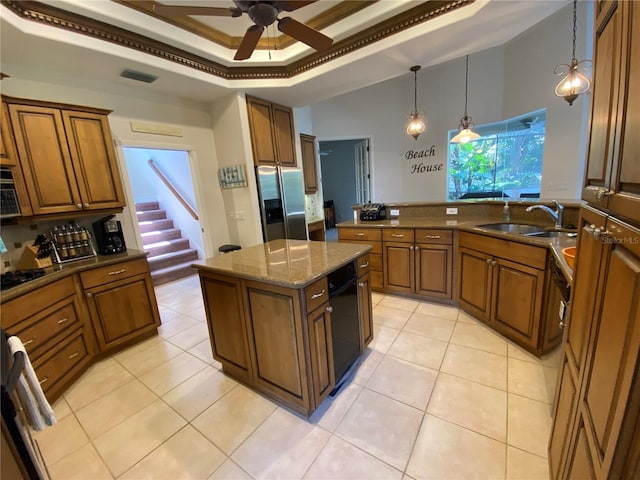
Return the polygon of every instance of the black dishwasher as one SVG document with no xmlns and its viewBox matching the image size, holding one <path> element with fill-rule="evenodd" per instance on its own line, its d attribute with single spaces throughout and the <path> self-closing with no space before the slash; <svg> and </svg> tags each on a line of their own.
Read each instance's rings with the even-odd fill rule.
<svg viewBox="0 0 640 480">
<path fill-rule="evenodd" d="M 329 293 L 329 300 L 332 308 L 331 315 L 332 340 L 336 386 L 339 386 L 340 380 L 360 354 L 360 330 L 358 310 L 357 273 L 355 262 L 350 262 L 328 275 Z"/>
</svg>

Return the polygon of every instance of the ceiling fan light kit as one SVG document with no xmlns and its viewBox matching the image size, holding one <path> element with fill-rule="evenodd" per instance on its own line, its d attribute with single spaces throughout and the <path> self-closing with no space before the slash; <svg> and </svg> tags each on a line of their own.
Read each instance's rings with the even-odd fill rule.
<svg viewBox="0 0 640 480">
<path fill-rule="evenodd" d="M 154 11 L 163 15 L 176 16 L 193 15 L 239 17 L 245 12 L 254 23 L 247 30 L 234 57 L 234 60 L 245 60 L 251 57 L 265 28 L 277 21 L 278 30 L 287 35 L 319 51 L 325 50 L 331 46 L 333 42 L 331 38 L 312 28 L 290 17 L 277 18 L 281 12 L 291 12 L 310 4 L 318 0 L 304 1 L 296 1 L 274 0 L 270 1 L 256 0 L 232 0 L 237 7 L 222 8 L 218 7 L 154 5 Z"/>
</svg>

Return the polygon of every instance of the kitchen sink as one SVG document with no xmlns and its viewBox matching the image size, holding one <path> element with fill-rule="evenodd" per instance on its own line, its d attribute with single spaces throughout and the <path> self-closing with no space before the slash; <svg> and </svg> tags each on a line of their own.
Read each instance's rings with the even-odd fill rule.
<svg viewBox="0 0 640 480">
<path fill-rule="evenodd" d="M 566 237 L 571 238 L 577 236 L 577 232 L 559 231 L 538 231 L 540 232 L 525 233 L 526 236 L 537 237 L 554 237 L 552 238 L 559 237 Z"/>
<path fill-rule="evenodd" d="M 498 223 L 494 224 L 489 224 L 479 225 L 479 227 L 486 229 L 504 232 L 520 234 L 546 233 L 543 227 L 535 225 L 526 224 L 506 223 Z"/>
</svg>

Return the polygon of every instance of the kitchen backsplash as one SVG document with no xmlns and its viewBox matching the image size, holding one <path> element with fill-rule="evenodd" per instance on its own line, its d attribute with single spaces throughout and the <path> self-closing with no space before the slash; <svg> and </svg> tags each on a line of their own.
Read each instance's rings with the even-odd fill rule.
<svg viewBox="0 0 640 480">
<path fill-rule="evenodd" d="M 307 221 L 312 218 L 319 219 L 324 219 L 324 211 L 322 207 L 321 193 L 319 191 L 314 194 L 309 194 L 305 195 L 305 210 Z"/>
</svg>

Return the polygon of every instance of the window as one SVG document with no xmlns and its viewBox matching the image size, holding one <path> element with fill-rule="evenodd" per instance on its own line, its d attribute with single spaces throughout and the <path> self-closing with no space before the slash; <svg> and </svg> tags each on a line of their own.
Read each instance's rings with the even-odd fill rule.
<svg viewBox="0 0 640 480">
<path fill-rule="evenodd" d="M 473 129 L 480 135 L 479 139 L 463 144 L 449 144 L 448 183 L 448 199 L 453 200 L 463 198 L 507 197 L 512 198 L 539 196 L 541 182 L 543 150 L 545 136 L 546 110 L 544 109 L 497 123 L 477 126 Z M 457 130 L 450 130 L 449 139 L 457 134 Z"/>
</svg>

